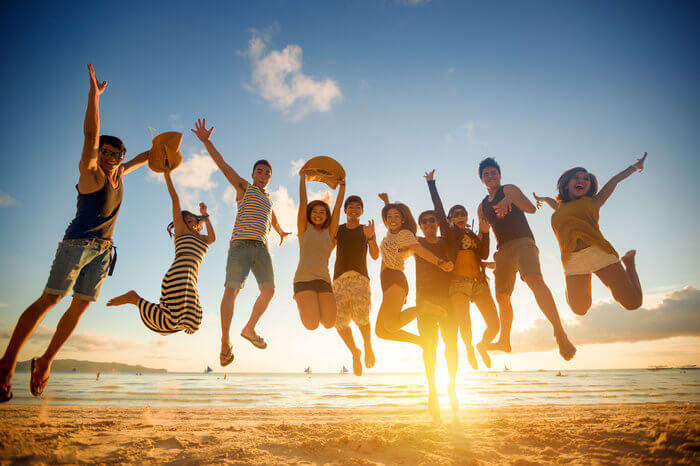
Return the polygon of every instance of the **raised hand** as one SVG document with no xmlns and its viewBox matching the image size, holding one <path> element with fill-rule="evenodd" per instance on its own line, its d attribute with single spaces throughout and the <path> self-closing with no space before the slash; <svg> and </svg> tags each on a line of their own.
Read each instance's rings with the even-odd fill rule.
<svg viewBox="0 0 700 466">
<path fill-rule="evenodd" d="M 536 201 L 536 207 L 539 209 L 543 203 L 545 198 L 537 196 L 534 192 L 532 194 Z"/>
<path fill-rule="evenodd" d="M 643 156 L 636 161 L 632 166 L 635 170 L 640 172 L 643 171 L 644 167 L 644 163 L 647 156 L 647 152 L 645 152 Z"/>
<path fill-rule="evenodd" d="M 375 237 L 375 229 L 374 220 L 369 220 L 368 224 L 363 226 L 363 232 L 366 239 L 367 239 Z"/>
<path fill-rule="evenodd" d="M 441 261 L 439 264 L 440 269 L 441 269 L 446 272 L 450 272 L 453 270 L 454 266 L 453 262 L 449 261 Z"/>
<path fill-rule="evenodd" d="M 282 231 L 279 233 L 280 237 L 280 243 L 278 244 L 282 245 L 284 241 L 287 236 L 291 235 L 291 233 L 290 232 L 286 232 Z"/>
<path fill-rule="evenodd" d="M 200 202 L 199 207 L 201 216 L 202 216 L 206 217 L 208 214 L 208 212 L 206 204 L 204 202 Z"/>
<path fill-rule="evenodd" d="M 209 140 L 212 133 L 214 129 L 214 125 L 209 129 L 206 128 L 206 119 L 198 119 L 195 125 L 195 129 L 191 129 L 191 130 L 201 142 L 205 143 Z"/>
<path fill-rule="evenodd" d="M 425 172 L 424 177 L 427 180 L 425 181 L 430 181 L 434 180 L 434 176 L 435 170 L 434 168 L 433 170 L 429 172 Z"/>
<path fill-rule="evenodd" d="M 494 211 L 499 218 L 502 218 L 510 212 L 512 205 L 512 200 L 506 195 L 502 200 L 493 206 Z"/>
<path fill-rule="evenodd" d="M 89 72 L 90 80 L 90 90 L 95 93 L 96 96 L 99 96 L 106 88 L 108 84 L 106 81 L 99 82 L 96 77 L 94 69 L 90 62 L 87 66 Z"/>
<path fill-rule="evenodd" d="M 378 196 L 384 203 L 385 204 L 389 204 L 389 197 L 387 193 L 379 193 Z"/>
</svg>

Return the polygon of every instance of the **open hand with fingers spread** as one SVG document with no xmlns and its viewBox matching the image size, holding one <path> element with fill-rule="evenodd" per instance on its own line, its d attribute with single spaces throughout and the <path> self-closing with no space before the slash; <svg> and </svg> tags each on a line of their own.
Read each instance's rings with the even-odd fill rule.
<svg viewBox="0 0 700 466">
<path fill-rule="evenodd" d="M 291 235 L 291 233 L 290 232 L 286 232 L 282 231 L 279 233 L 280 239 L 280 243 L 278 244 L 282 245 L 287 236 Z"/>
<path fill-rule="evenodd" d="M 512 205 L 513 201 L 506 195 L 502 200 L 493 206 L 494 211 L 499 218 L 506 216 L 511 210 Z"/>
<path fill-rule="evenodd" d="M 375 229 L 374 220 L 369 220 L 368 224 L 363 226 L 363 232 L 366 239 L 374 238 L 375 236 Z"/>
<path fill-rule="evenodd" d="M 635 170 L 640 172 L 643 171 L 644 167 L 645 160 L 647 156 L 647 152 L 644 152 L 643 156 L 636 161 L 632 166 Z"/>
<path fill-rule="evenodd" d="M 424 177 L 427 180 L 425 181 L 430 181 L 434 180 L 434 176 L 435 170 L 434 168 L 433 170 L 429 172 L 425 172 Z"/>
<path fill-rule="evenodd" d="M 204 202 L 200 202 L 199 207 L 201 216 L 206 217 L 208 216 L 208 212 L 206 204 Z"/>
<path fill-rule="evenodd" d="M 379 193 L 378 196 L 384 203 L 385 204 L 389 204 L 389 197 L 387 193 Z"/>
<path fill-rule="evenodd" d="M 94 69 L 90 62 L 87 66 L 89 72 L 90 80 L 90 90 L 95 93 L 96 96 L 99 96 L 106 88 L 108 84 L 106 81 L 99 82 L 96 77 Z"/>
<path fill-rule="evenodd" d="M 532 194 L 536 201 L 536 205 L 538 209 L 541 207 L 544 201 L 544 199 L 545 198 L 537 196 L 534 192 Z"/>
<path fill-rule="evenodd" d="M 214 129 L 214 126 L 208 129 L 206 127 L 206 119 L 198 119 L 195 125 L 195 129 L 190 129 L 197 137 L 201 142 L 205 143 L 209 140 Z"/>
</svg>

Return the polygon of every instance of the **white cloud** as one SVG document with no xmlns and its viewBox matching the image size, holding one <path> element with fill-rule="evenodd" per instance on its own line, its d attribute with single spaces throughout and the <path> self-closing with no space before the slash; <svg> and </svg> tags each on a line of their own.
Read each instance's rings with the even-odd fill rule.
<svg viewBox="0 0 700 466">
<path fill-rule="evenodd" d="M 305 158 L 301 158 L 299 159 L 291 162 L 290 176 L 295 177 L 298 175 L 300 170 L 306 162 Z"/>
<path fill-rule="evenodd" d="M 6 207 L 15 206 L 19 205 L 19 202 L 15 199 L 9 195 L 0 190 L 0 207 Z"/>
<path fill-rule="evenodd" d="M 447 132 L 444 138 L 446 146 L 449 146 L 453 143 L 458 142 L 462 142 L 470 147 L 475 147 L 488 148 L 487 144 L 477 138 L 477 130 L 476 132 L 477 125 L 473 120 L 469 120 L 455 129 Z"/>
<path fill-rule="evenodd" d="M 292 232 L 296 232 L 297 204 L 290 196 L 286 187 L 282 186 L 278 186 L 276 189 L 270 192 L 273 204 L 274 211 L 280 225 L 284 231 Z"/>
<path fill-rule="evenodd" d="M 199 203 L 198 196 L 203 191 L 210 191 L 218 185 L 212 179 L 212 174 L 217 171 L 217 166 L 209 156 L 203 150 L 199 153 L 193 153 L 183 157 L 183 162 L 172 173 L 173 182 L 177 190 L 183 208 L 197 212 Z M 150 172 L 149 177 L 163 181 L 163 176 L 158 173 Z"/>
<path fill-rule="evenodd" d="M 302 72 L 302 48 L 297 45 L 288 45 L 282 50 L 267 50 L 269 39 L 266 35 L 262 35 L 254 31 L 244 54 L 249 58 L 252 70 L 252 85 L 245 87 L 257 93 L 274 108 L 289 116 L 294 120 L 298 120 L 311 112 L 324 112 L 329 111 L 333 102 L 342 96 L 340 89 L 334 80 L 330 78 L 318 80 L 307 75 Z"/>
</svg>

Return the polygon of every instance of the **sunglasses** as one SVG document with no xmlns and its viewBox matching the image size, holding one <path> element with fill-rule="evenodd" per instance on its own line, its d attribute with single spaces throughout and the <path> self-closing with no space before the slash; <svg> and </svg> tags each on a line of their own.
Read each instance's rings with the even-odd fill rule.
<svg viewBox="0 0 700 466">
<path fill-rule="evenodd" d="M 116 160 L 119 161 L 124 159 L 124 153 L 120 151 L 121 152 L 112 151 L 105 148 L 99 149 L 101 154 L 106 157 L 111 157 Z"/>
<path fill-rule="evenodd" d="M 432 224 L 436 223 L 436 219 L 433 217 L 428 217 L 430 218 L 425 218 L 420 221 L 421 224 Z"/>
</svg>

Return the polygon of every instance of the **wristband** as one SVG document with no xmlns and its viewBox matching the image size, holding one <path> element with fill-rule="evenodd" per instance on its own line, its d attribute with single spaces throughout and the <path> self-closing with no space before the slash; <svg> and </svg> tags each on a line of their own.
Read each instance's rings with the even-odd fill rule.
<svg viewBox="0 0 700 466">
<path fill-rule="evenodd" d="M 206 215 L 200 216 L 205 219 L 209 218 L 209 214 Z"/>
</svg>

